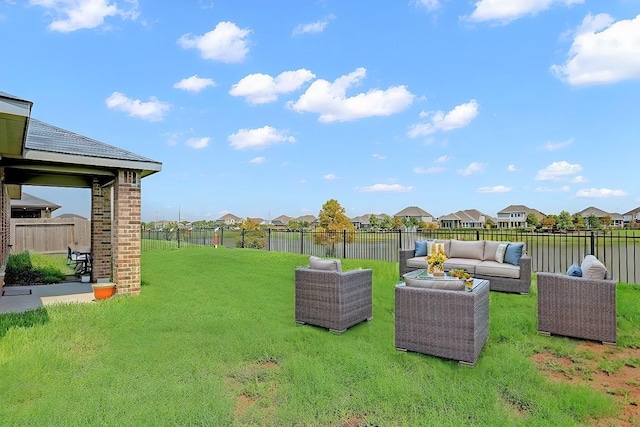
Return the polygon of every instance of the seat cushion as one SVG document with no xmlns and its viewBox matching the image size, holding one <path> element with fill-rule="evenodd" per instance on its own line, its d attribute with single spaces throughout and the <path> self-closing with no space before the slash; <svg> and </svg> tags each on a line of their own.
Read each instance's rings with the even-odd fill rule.
<svg viewBox="0 0 640 427">
<path fill-rule="evenodd" d="M 603 263 L 602 263 L 593 255 L 586 255 L 581 265 L 582 275 L 583 278 L 601 280 L 605 279 L 607 274 L 607 270 Z"/>
<path fill-rule="evenodd" d="M 482 260 L 484 256 L 484 250 L 485 242 L 484 240 L 472 241 L 466 241 L 454 239 L 451 239 L 449 252 L 448 256 L 451 258 L 466 258 L 471 259 Z"/>
<path fill-rule="evenodd" d="M 450 258 L 445 261 L 444 266 L 445 271 L 449 271 L 453 269 L 463 269 L 468 272 L 472 275 L 476 272 L 476 266 L 483 262 L 478 259 L 456 258 Z"/>
<path fill-rule="evenodd" d="M 432 289 L 451 290 L 455 290 L 457 291 L 465 289 L 465 282 L 462 280 L 448 280 L 444 279 L 440 280 L 420 279 L 410 278 L 405 278 L 405 284 L 410 287 L 428 288 Z"/>
<path fill-rule="evenodd" d="M 426 257 L 413 257 L 415 258 L 411 258 L 406 261 L 406 265 L 409 267 L 420 268 L 428 268 L 428 264 L 425 258 Z"/>
<path fill-rule="evenodd" d="M 483 260 L 495 261 L 496 259 L 495 260 L 496 253 L 498 246 L 501 242 L 497 241 L 491 241 L 487 240 L 489 241 L 485 241 Z"/>
<path fill-rule="evenodd" d="M 341 265 L 341 261 L 338 259 L 323 259 L 314 256 L 310 256 L 309 261 L 310 269 L 322 270 L 327 271 L 334 271 L 341 272 L 342 270 Z"/>
<path fill-rule="evenodd" d="M 520 267 L 507 263 L 499 263 L 495 261 L 484 261 L 477 265 L 475 270 L 475 274 L 487 276 L 510 278 L 516 279 L 520 278 Z"/>
<path fill-rule="evenodd" d="M 450 239 L 436 239 L 432 242 L 436 243 L 440 243 L 443 244 L 445 253 L 447 257 L 450 257 Z"/>
</svg>

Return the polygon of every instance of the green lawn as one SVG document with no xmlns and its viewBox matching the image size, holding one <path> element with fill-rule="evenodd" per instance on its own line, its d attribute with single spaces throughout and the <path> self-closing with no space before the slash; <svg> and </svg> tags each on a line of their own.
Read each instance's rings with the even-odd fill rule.
<svg viewBox="0 0 640 427">
<path fill-rule="evenodd" d="M 0 315 L 0 425 L 225 426 L 321 426 L 364 425 L 393 426 L 530 425 L 571 426 L 602 417 L 615 417 L 620 409 L 613 396 L 587 388 L 552 382 L 539 372 L 529 356 L 546 349 L 555 354 L 571 355 L 580 341 L 536 334 L 536 293 L 525 296 L 491 292 L 490 337 L 474 368 L 433 357 L 394 350 L 394 286 L 397 282 L 397 264 L 383 261 L 343 260 L 343 269 L 373 268 L 373 321 L 358 325 L 339 335 L 314 327 L 294 324 L 294 268 L 307 264 L 307 256 L 252 250 L 209 247 L 143 252 L 141 296 L 116 298 L 92 304 L 50 307 L 22 314 Z M 640 286 L 620 285 L 618 292 L 618 346 L 640 347 Z"/>
</svg>

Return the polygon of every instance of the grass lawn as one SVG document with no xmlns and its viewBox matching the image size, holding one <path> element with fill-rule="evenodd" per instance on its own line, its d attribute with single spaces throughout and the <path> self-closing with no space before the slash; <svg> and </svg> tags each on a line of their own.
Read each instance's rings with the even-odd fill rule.
<svg viewBox="0 0 640 427">
<path fill-rule="evenodd" d="M 622 408 L 614 396 L 594 388 L 549 380 L 530 357 L 542 352 L 571 357 L 582 341 L 537 335 L 535 287 L 529 296 L 490 293 L 490 336 L 474 368 L 430 356 L 394 350 L 394 285 L 398 282 L 396 262 L 343 259 L 343 269 L 373 268 L 373 321 L 350 328 L 340 336 L 316 327 L 294 324 L 294 268 L 308 263 L 308 257 L 296 254 L 208 247 L 144 252 L 142 256 L 142 295 L 116 298 L 94 304 L 53 306 L 21 314 L 0 315 L 0 425 L 227 426 L 399 426 L 538 425 L 561 426 L 582 425 L 603 418 L 616 418 Z M 640 286 L 620 284 L 618 290 L 618 347 L 640 347 Z"/>
</svg>

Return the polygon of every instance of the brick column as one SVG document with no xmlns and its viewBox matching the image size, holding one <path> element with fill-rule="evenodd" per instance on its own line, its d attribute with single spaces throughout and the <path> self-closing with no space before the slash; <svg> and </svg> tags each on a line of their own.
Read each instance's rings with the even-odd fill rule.
<svg viewBox="0 0 640 427">
<path fill-rule="evenodd" d="M 0 167 L 0 265 L 4 265 L 5 262 L 9 254 L 10 232 L 10 200 L 4 181 L 4 169 Z M 0 294 L 4 285 L 4 269 L 2 269 L 0 273 Z"/>
<path fill-rule="evenodd" d="M 119 170 L 114 185 L 114 223 L 113 250 L 113 280 L 116 284 L 116 294 L 139 294 L 141 279 L 140 267 L 141 237 L 140 221 L 141 213 L 141 202 L 140 175 L 138 171 L 124 170 Z"/>
<path fill-rule="evenodd" d="M 111 277 L 112 231 L 111 208 L 111 186 L 107 187 L 102 187 L 97 179 L 93 179 L 92 185 L 91 202 L 91 248 L 93 255 L 93 263 L 91 277 L 92 283 L 110 281 Z"/>
</svg>

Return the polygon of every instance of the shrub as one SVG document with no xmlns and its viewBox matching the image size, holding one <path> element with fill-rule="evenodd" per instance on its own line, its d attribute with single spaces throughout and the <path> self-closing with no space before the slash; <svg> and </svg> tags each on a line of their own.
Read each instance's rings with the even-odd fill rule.
<svg viewBox="0 0 640 427">
<path fill-rule="evenodd" d="M 46 266 L 44 267 L 37 267 L 32 270 L 33 274 L 33 283 L 49 284 L 56 283 L 60 283 L 65 277 L 63 273 L 55 267 Z"/>
<path fill-rule="evenodd" d="M 18 254 L 10 254 L 8 258 L 5 273 L 5 283 L 9 284 L 24 285 L 30 284 L 32 280 L 32 272 L 33 268 L 28 250 Z"/>
</svg>

